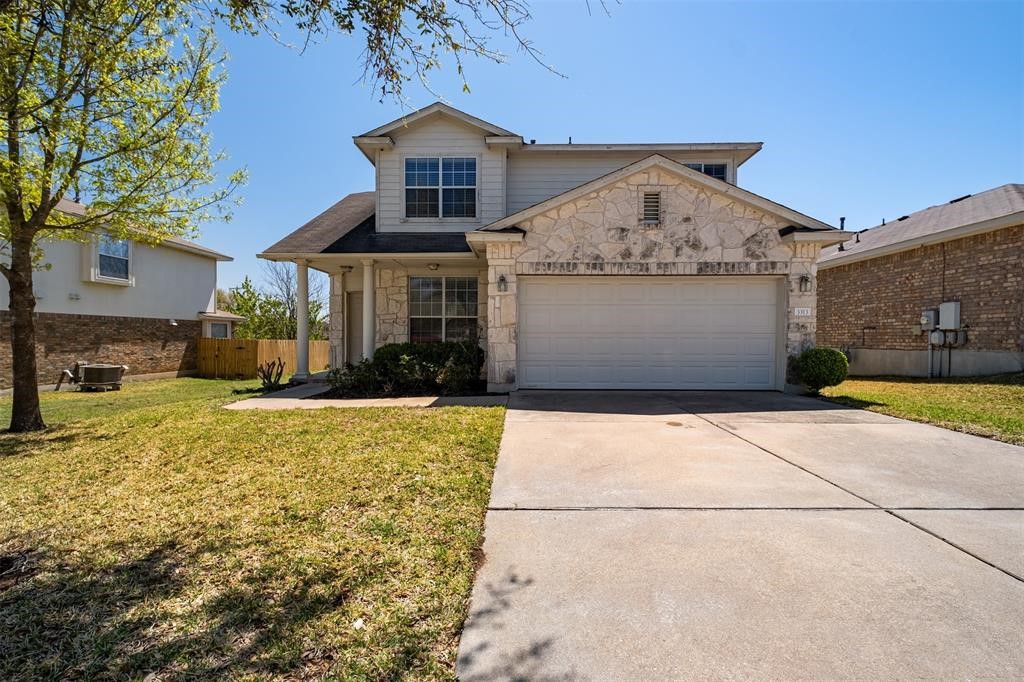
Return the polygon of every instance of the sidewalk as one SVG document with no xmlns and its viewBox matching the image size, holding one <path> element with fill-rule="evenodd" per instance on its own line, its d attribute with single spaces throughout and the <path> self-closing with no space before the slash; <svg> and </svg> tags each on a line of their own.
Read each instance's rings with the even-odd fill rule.
<svg viewBox="0 0 1024 682">
<path fill-rule="evenodd" d="M 506 395 L 460 396 L 428 396 L 385 398 L 347 399 L 317 399 L 312 397 L 331 389 L 323 383 L 308 383 L 256 397 L 250 398 L 226 405 L 226 409 L 235 410 L 249 410 L 253 409 L 268 410 L 337 408 L 382 407 L 427 407 L 472 406 L 478 407 L 506 405 L 508 399 Z"/>
</svg>

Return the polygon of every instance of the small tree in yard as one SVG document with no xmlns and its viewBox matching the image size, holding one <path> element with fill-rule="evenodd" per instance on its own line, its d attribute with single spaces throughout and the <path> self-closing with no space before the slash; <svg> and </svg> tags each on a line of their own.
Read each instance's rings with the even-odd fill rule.
<svg viewBox="0 0 1024 682">
<path fill-rule="evenodd" d="M 189 235 L 200 221 L 227 216 L 225 199 L 243 178 L 237 173 L 219 188 L 208 189 L 214 178 L 213 167 L 223 156 L 212 151 L 204 127 L 217 106 L 223 76 L 222 61 L 209 24 L 196 23 L 201 16 L 192 6 L 172 0 L 8 0 L 0 4 L 0 199 L 0 271 L 9 283 L 12 348 L 14 361 L 12 431 L 30 431 L 44 428 L 38 404 L 35 345 L 33 270 L 42 263 L 41 239 L 91 240 L 100 232 L 153 245 L 169 237 Z M 84 196 L 88 206 L 83 216 L 57 211 L 59 200 L 69 195 Z"/>
<path fill-rule="evenodd" d="M 244 322 L 239 323 L 235 326 L 234 333 L 235 338 L 254 339 L 295 339 L 297 335 L 297 325 L 294 296 L 290 297 L 282 295 L 276 291 L 262 291 L 257 289 L 247 276 L 241 285 L 231 291 L 229 311 L 245 318 Z M 323 301 L 312 297 L 309 302 L 309 334 L 311 339 L 321 339 L 326 338 L 327 321 Z"/>
</svg>

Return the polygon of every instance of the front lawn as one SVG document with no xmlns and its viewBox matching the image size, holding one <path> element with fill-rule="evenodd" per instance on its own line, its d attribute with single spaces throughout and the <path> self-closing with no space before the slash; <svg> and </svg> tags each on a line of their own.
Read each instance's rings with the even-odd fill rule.
<svg viewBox="0 0 1024 682">
<path fill-rule="evenodd" d="M 1024 373 L 983 377 L 931 379 L 893 378 L 871 378 L 849 379 L 838 386 L 822 390 L 823 395 L 836 402 L 908 419 L 919 421 L 1024 446 Z"/>
<path fill-rule="evenodd" d="M 44 394 L 44 416 L 67 423 L 35 436 L 0 435 L 0 679 L 76 678 L 165 679 L 184 677 L 390 679 L 450 679 L 482 535 L 483 520 L 502 424 L 503 408 L 371 409 L 270 411 L 226 411 L 216 406 L 237 398 L 231 391 L 254 384 L 183 379 L 126 385 L 121 394 Z"/>
</svg>

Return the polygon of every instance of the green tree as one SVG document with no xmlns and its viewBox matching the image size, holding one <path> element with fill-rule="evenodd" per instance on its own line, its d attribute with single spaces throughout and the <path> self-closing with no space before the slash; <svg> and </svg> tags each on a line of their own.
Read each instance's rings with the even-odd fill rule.
<svg viewBox="0 0 1024 682">
<path fill-rule="evenodd" d="M 33 270 L 41 261 L 40 238 L 86 241 L 103 232 L 149 244 L 192 233 L 197 223 L 217 217 L 228 218 L 226 199 L 243 178 L 240 172 L 214 188 L 214 166 L 224 155 L 213 151 L 204 127 L 217 106 L 223 75 L 222 56 L 212 34 L 211 17 L 197 12 L 194 6 L 172 0 L 9 0 L 0 5 L 0 110 L 0 271 L 9 283 L 12 348 L 14 358 L 12 432 L 43 429 L 36 384 Z M 69 195 L 84 197 L 89 207 L 83 216 L 57 211 L 59 200 Z"/>
<path fill-rule="evenodd" d="M 371 82 L 383 98 L 389 96 L 400 97 L 405 83 L 416 77 L 430 91 L 429 73 L 443 67 L 445 57 L 450 56 L 467 92 L 469 88 L 464 71 L 464 57 L 469 56 L 501 63 L 508 56 L 492 46 L 490 39 L 496 34 L 505 38 L 517 49 L 553 73 L 560 75 L 552 66 L 543 62 L 543 55 L 523 34 L 523 30 L 532 17 L 527 0 L 225 0 L 219 13 L 236 29 L 256 32 L 261 30 L 271 32 L 284 21 L 291 21 L 306 34 L 307 40 L 334 32 L 365 35 L 365 49 L 363 53 L 363 80 Z M 604 0 L 598 2 L 607 15 Z"/>
<path fill-rule="evenodd" d="M 267 339 L 295 339 L 297 335 L 297 322 L 295 314 L 294 302 L 270 292 L 258 290 L 247 276 L 240 286 L 232 290 L 229 311 L 246 318 L 245 322 L 235 325 L 234 336 L 238 338 Z M 311 299 L 309 303 L 309 330 L 311 339 L 325 339 L 327 330 L 327 318 L 323 300 Z"/>
</svg>

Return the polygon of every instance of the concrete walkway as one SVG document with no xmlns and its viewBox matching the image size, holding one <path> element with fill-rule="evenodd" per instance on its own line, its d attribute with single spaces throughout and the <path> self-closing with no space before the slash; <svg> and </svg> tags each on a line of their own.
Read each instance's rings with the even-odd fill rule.
<svg viewBox="0 0 1024 682">
<path fill-rule="evenodd" d="M 468 406 L 481 407 L 505 405 L 509 398 L 505 395 L 463 396 L 424 396 L 397 398 L 355 399 L 324 399 L 312 397 L 330 390 L 330 387 L 322 383 L 306 383 L 271 393 L 239 401 L 224 406 L 230 410 L 270 410 L 338 408 L 377 407 L 429 407 Z"/>
<path fill-rule="evenodd" d="M 457 672 L 461 680 L 813 679 L 952 678 L 1022 679 L 1024 664 L 1024 448 L 809 399 L 773 393 L 518 392 L 511 396 L 486 525 L 484 554 L 460 648 Z"/>
</svg>

